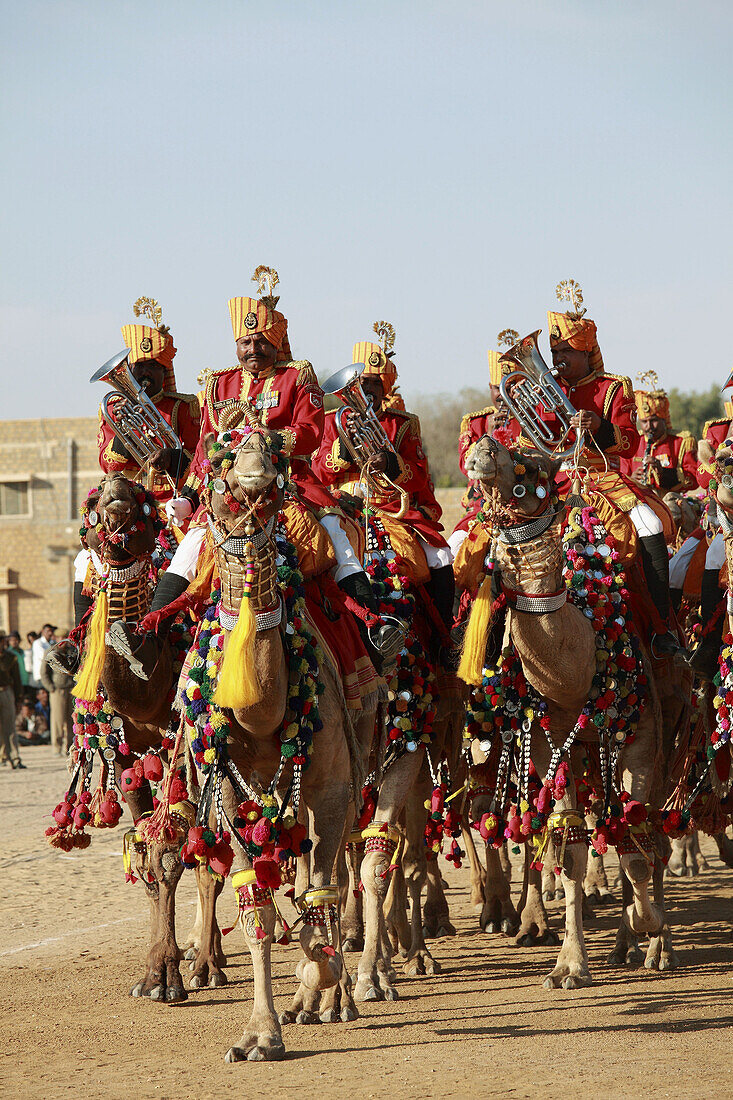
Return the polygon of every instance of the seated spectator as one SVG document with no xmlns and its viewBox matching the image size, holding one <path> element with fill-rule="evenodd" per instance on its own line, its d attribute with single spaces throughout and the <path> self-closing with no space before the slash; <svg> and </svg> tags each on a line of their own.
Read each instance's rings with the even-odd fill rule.
<svg viewBox="0 0 733 1100">
<path fill-rule="evenodd" d="M 49 726 L 43 715 L 35 712 L 31 702 L 23 701 L 15 721 L 15 727 L 17 739 L 20 745 L 31 746 L 49 743 Z"/>
<path fill-rule="evenodd" d="M 49 692 L 44 686 L 37 691 L 37 700 L 34 709 L 35 714 L 41 716 L 45 720 L 47 729 L 50 728 L 50 711 Z"/>
<path fill-rule="evenodd" d="M 46 651 L 51 647 L 55 640 L 54 636 L 56 627 L 48 623 L 43 625 L 40 636 L 35 639 L 32 646 L 32 677 L 34 682 L 34 686 L 39 686 L 41 682 L 40 677 L 42 661 Z"/>
</svg>

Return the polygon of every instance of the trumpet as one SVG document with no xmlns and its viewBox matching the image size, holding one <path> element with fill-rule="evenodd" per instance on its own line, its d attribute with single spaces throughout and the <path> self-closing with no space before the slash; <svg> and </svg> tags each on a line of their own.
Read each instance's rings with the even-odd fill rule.
<svg viewBox="0 0 733 1100">
<path fill-rule="evenodd" d="M 129 364 L 130 349 L 126 348 L 102 365 L 90 379 L 91 383 L 102 381 L 115 387 L 103 397 L 101 408 L 102 418 L 123 441 L 130 454 L 142 468 L 160 448 L 182 450 L 182 443 L 134 377 Z"/>
<path fill-rule="evenodd" d="M 360 382 L 360 377 L 366 365 L 362 363 L 354 363 L 332 374 L 321 386 L 325 394 L 338 396 L 344 404 L 335 412 L 335 422 L 338 435 L 352 460 L 360 468 L 360 476 L 375 495 L 387 497 L 397 494 L 400 502 L 397 518 L 404 516 L 409 505 L 409 497 L 406 491 L 392 482 L 383 472 L 374 469 L 373 460 L 385 451 L 396 456 L 395 450 L 373 409 L 371 399 L 366 396 Z"/>
<path fill-rule="evenodd" d="M 570 458 L 577 449 L 582 450 L 584 443 L 584 432 L 576 433 L 576 441 L 569 443 L 569 434 L 576 431 L 569 422 L 577 413 L 560 386 L 553 371 L 545 362 L 538 347 L 537 339 L 540 329 L 522 339 L 502 355 L 502 359 L 511 361 L 515 368 L 501 380 L 499 389 L 504 403 L 535 447 L 548 456 L 564 460 Z M 542 418 L 542 412 L 555 417 L 559 430 L 555 433 Z"/>
</svg>

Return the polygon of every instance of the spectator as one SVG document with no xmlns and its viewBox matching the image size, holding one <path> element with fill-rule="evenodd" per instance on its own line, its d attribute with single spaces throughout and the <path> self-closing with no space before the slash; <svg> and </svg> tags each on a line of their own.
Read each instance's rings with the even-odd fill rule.
<svg viewBox="0 0 733 1100">
<path fill-rule="evenodd" d="M 27 701 L 23 701 L 15 721 L 15 729 L 17 740 L 21 746 L 30 746 L 47 744 L 49 740 L 48 725 L 43 715 L 34 712 L 33 704 Z"/>
<path fill-rule="evenodd" d="M 22 686 L 16 657 L 8 651 L 8 640 L 4 633 L 0 635 L 0 762 L 4 764 L 9 761 L 13 769 L 25 767 L 20 759 L 15 723 L 16 704 L 21 695 Z"/>
<path fill-rule="evenodd" d="M 42 716 L 46 723 L 47 728 L 50 728 L 50 709 L 49 692 L 45 687 L 41 687 L 37 693 L 37 700 L 35 704 L 34 711 L 36 715 Z"/>
<path fill-rule="evenodd" d="M 16 631 L 11 631 L 8 636 L 9 642 L 8 651 L 14 654 L 18 662 L 22 686 L 26 687 L 28 683 L 28 674 L 26 670 L 25 656 L 24 652 L 20 647 L 20 634 Z"/>
<path fill-rule="evenodd" d="M 32 675 L 36 685 L 40 685 L 40 679 L 41 665 L 46 651 L 50 648 L 53 643 L 54 635 L 56 627 L 46 622 L 42 628 L 40 636 L 33 642 L 32 649 Z"/>
<path fill-rule="evenodd" d="M 62 671 L 54 669 L 45 655 L 41 668 L 41 681 L 50 698 L 50 740 L 53 747 L 59 755 L 65 755 L 70 746 L 72 738 L 72 702 L 71 689 L 73 677 Z"/>
<path fill-rule="evenodd" d="M 37 687 L 38 685 L 33 683 L 32 654 L 32 646 L 34 641 L 40 636 L 35 631 L 31 631 L 26 634 L 28 648 L 23 650 L 25 661 L 25 665 L 27 677 L 26 682 L 27 686 Z"/>
</svg>

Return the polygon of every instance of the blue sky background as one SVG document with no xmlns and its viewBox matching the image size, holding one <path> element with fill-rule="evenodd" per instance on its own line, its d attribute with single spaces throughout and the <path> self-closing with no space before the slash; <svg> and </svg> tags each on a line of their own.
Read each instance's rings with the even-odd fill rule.
<svg viewBox="0 0 733 1100">
<path fill-rule="evenodd" d="M 192 389 L 197 371 L 234 361 L 226 299 L 253 292 L 250 273 L 259 262 L 277 267 L 295 355 L 311 359 L 321 377 L 349 361 L 352 342 L 368 337 L 377 318 L 394 322 L 402 386 L 407 395 L 460 389 L 486 381 L 486 351 L 501 328 L 544 329 L 558 280 L 572 276 L 581 281 L 609 371 L 631 375 L 653 366 L 667 386 L 700 389 L 725 379 L 733 362 L 731 333 L 733 152 L 730 55 L 733 8 L 726 0 L 618 0 L 318 2 L 236 0 L 5 3 L 2 22 L 2 272 L 0 276 L 0 350 L 5 381 L 2 417 L 93 414 L 103 389 L 86 384 L 91 373 L 122 346 L 118 327 L 132 320 L 132 303 L 141 293 L 159 298 L 177 343 L 178 388 Z"/>
</svg>

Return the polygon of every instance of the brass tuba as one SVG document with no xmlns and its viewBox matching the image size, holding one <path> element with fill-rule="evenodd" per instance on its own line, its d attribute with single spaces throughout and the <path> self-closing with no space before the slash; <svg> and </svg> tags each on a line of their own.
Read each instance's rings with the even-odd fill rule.
<svg viewBox="0 0 733 1100">
<path fill-rule="evenodd" d="M 325 394 L 338 396 L 344 404 L 335 413 L 335 422 L 338 435 L 351 458 L 360 470 L 360 476 L 374 494 L 382 497 L 399 495 L 400 503 L 397 518 L 404 516 L 409 504 L 409 497 L 405 490 L 396 485 L 382 472 L 374 469 L 372 460 L 385 451 L 397 455 L 373 408 L 371 400 L 365 395 L 360 382 L 360 377 L 365 368 L 365 363 L 353 363 L 331 375 L 321 386 Z"/>
<path fill-rule="evenodd" d="M 504 403 L 535 447 L 548 456 L 562 460 L 569 458 L 584 446 L 584 433 L 577 434 L 577 441 L 569 442 L 569 435 L 575 431 L 570 422 L 576 411 L 560 386 L 553 371 L 545 362 L 539 349 L 537 340 L 540 330 L 536 330 L 513 345 L 501 358 L 514 364 L 514 369 L 502 378 L 499 389 Z M 558 422 L 559 430 L 554 433 L 541 417 L 542 411 L 551 414 Z"/>
<path fill-rule="evenodd" d="M 182 450 L 182 443 L 134 377 L 129 365 L 130 349 L 126 348 L 106 362 L 91 378 L 90 382 L 106 382 L 114 387 L 103 399 L 101 409 L 102 418 L 123 441 L 130 454 L 141 467 L 147 463 L 156 451 L 162 448 Z"/>
</svg>

